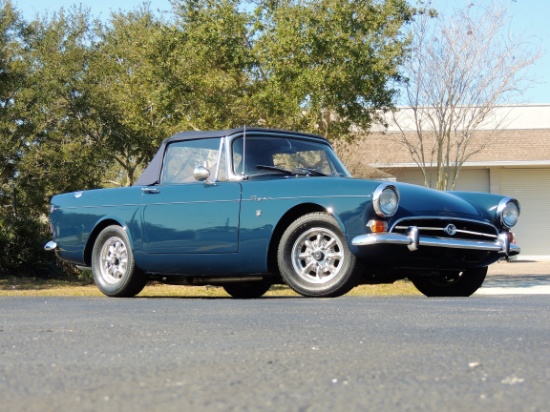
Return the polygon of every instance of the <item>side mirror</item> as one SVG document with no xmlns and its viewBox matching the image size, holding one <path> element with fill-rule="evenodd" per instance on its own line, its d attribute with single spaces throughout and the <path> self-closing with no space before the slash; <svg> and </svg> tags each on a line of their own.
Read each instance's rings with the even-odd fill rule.
<svg viewBox="0 0 550 412">
<path fill-rule="evenodd" d="M 194 177 L 197 181 L 201 182 L 208 181 L 208 180 L 210 176 L 210 171 L 206 168 L 202 166 L 197 166 L 194 170 Z"/>
</svg>

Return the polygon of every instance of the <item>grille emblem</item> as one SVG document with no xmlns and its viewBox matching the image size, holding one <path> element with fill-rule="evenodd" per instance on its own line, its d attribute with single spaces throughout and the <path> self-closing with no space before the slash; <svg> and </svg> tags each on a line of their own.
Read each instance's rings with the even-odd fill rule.
<svg viewBox="0 0 550 412">
<path fill-rule="evenodd" d="M 448 234 L 449 236 L 453 236 L 456 234 L 457 230 L 456 226 L 453 224 L 449 224 L 444 228 L 444 232 Z"/>
</svg>

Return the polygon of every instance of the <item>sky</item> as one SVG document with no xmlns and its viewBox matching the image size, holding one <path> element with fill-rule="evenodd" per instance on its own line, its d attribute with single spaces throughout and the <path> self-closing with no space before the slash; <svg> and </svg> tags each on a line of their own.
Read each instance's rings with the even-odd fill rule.
<svg viewBox="0 0 550 412">
<path fill-rule="evenodd" d="M 524 100 L 516 103 L 543 104 L 550 104 L 550 25 L 548 21 L 550 14 L 550 0 L 513 0 L 510 8 L 511 22 L 511 32 L 524 38 L 528 38 L 540 46 L 541 57 L 530 69 L 529 74 L 536 80 L 533 86 L 524 96 Z M 123 11 L 134 10 L 145 2 L 141 0 L 12 0 L 25 19 L 31 20 L 38 14 L 43 15 L 47 12 L 51 14 L 62 7 L 69 8 L 74 5 L 81 4 L 90 9 L 93 15 L 108 20 L 111 11 Z M 456 8 L 463 8 L 472 3 L 488 3 L 490 0 L 432 0 L 433 7 L 445 14 L 450 13 Z M 171 8 L 169 0 L 150 0 L 151 10 L 169 11 Z"/>
</svg>

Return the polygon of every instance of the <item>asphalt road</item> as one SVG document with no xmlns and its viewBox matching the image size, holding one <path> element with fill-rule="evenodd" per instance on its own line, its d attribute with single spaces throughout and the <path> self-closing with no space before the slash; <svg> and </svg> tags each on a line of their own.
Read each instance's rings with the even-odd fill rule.
<svg viewBox="0 0 550 412">
<path fill-rule="evenodd" d="M 550 407 L 550 301 L 548 296 L 480 296 L 452 299 L 429 299 L 422 297 L 345 297 L 336 299 L 264 298 L 258 300 L 146 298 L 125 299 L 89 298 L 0 298 L 0 411 L 55 411 L 64 410 L 95 411 L 245 411 L 249 410 L 328 411 L 372 410 L 377 411 L 548 411 Z"/>
</svg>

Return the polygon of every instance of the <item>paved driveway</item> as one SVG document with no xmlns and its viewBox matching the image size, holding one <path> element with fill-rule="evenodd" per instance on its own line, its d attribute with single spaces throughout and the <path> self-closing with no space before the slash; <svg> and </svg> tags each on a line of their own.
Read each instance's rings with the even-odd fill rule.
<svg viewBox="0 0 550 412">
<path fill-rule="evenodd" d="M 501 262 L 491 265 L 489 269 L 488 275 L 482 287 L 476 294 L 488 295 L 489 294 L 550 294 L 550 259 L 544 258 L 536 258 L 524 257 L 512 262 Z"/>
</svg>

